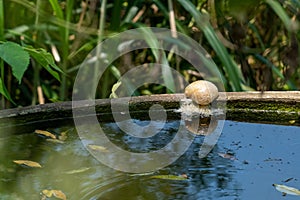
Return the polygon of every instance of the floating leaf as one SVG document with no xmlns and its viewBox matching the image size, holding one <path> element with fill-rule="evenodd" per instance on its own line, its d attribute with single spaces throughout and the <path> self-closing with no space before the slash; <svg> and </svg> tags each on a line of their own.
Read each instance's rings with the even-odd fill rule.
<svg viewBox="0 0 300 200">
<path fill-rule="evenodd" d="M 75 174 L 84 172 L 90 169 L 90 167 L 86 167 L 78 169 L 65 172 L 67 174 Z"/>
<path fill-rule="evenodd" d="M 187 180 L 188 178 L 185 174 L 183 175 L 158 175 L 150 176 L 150 178 L 158 179 L 169 180 Z"/>
<path fill-rule="evenodd" d="M 156 172 L 153 171 L 151 172 L 141 173 L 133 174 L 128 175 L 130 176 L 144 176 L 151 175 Z"/>
<path fill-rule="evenodd" d="M 64 144 L 64 142 L 60 140 L 56 139 L 49 138 L 47 139 L 46 140 L 46 141 L 51 142 L 53 143 Z"/>
<path fill-rule="evenodd" d="M 108 148 L 102 147 L 104 146 L 94 145 L 88 145 L 88 146 L 91 150 L 103 152 L 110 152 L 106 149 Z"/>
<path fill-rule="evenodd" d="M 295 178 L 290 177 L 292 178 L 289 178 L 283 181 L 284 183 L 285 181 L 285 183 L 290 181 L 294 179 Z"/>
<path fill-rule="evenodd" d="M 299 190 L 295 188 L 283 185 L 277 184 L 273 184 L 273 185 L 276 189 L 277 190 L 281 192 L 282 192 L 283 196 L 287 195 L 285 194 L 296 195 L 300 195 L 300 190 Z"/>
<path fill-rule="evenodd" d="M 237 160 L 234 156 L 234 155 L 227 153 L 219 153 L 217 154 L 223 158 L 233 160 Z"/>
<path fill-rule="evenodd" d="M 33 161 L 25 160 L 14 160 L 13 162 L 20 165 L 25 165 L 29 167 L 34 167 L 39 168 L 43 167 L 38 163 Z"/>
<path fill-rule="evenodd" d="M 46 190 L 46 189 L 42 191 L 42 194 L 47 197 L 49 198 L 53 196 L 57 198 L 58 199 L 66 200 L 66 195 L 60 190 Z M 43 199 L 45 199 L 44 197 Z"/>
<path fill-rule="evenodd" d="M 53 134 L 47 131 L 41 130 L 35 130 L 35 134 L 36 133 L 43 136 L 50 137 L 48 138 L 56 139 L 56 136 Z"/>
</svg>

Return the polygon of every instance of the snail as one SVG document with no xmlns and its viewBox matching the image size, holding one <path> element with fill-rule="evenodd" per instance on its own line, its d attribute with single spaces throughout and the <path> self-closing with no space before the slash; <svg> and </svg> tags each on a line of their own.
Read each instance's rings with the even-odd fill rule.
<svg viewBox="0 0 300 200">
<path fill-rule="evenodd" d="M 185 89 L 185 95 L 187 98 L 191 98 L 193 101 L 194 102 L 200 106 L 204 106 L 208 105 L 212 102 L 219 96 L 218 92 L 218 88 L 212 83 L 208 81 L 202 80 L 198 80 L 200 81 L 196 81 L 188 85 Z"/>
<path fill-rule="evenodd" d="M 213 112 L 210 104 L 219 96 L 218 92 L 218 88 L 212 83 L 208 81 L 203 80 L 199 80 L 192 83 L 188 85 L 185 89 L 185 93 L 186 99 L 183 99 L 180 110 L 182 112 L 182 116 L 185 122 L 186 128 L 191 132 L 198 135 L 208 135 L 213 132 L 216 128 L 218 123 L 216 118 L 213 116 Z"/>
</svg>

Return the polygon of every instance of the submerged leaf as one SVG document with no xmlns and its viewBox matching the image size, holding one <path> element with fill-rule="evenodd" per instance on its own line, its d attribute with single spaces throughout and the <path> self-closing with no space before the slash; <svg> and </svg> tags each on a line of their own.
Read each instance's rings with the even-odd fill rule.
<svg viewBox="0 0 300 200">
<path fill-rule="evenodd" d="M 67 174 L 75 174 L 84 172 L 90 169 L 90 167 L 86 167 L 78 169 L 65 172 Z"/>
<path fill-rule="evenodd" d="M 51 190 L 53 191 L 53 195 L 57 198 L 59 199 L 66 200 L 66 195 L 60 190 Z"/>
<path fill-rule="evenodd" d="M 58 199 L 66 200 L 66 195 L 60 190 L 46 190 L 46 189 L 42 191 L 42 194 L 47 197 L 49 198 L 53 196 L 57 198 Z"/>
<path fill-rule="evenodd" d="M 25 165 L 29 167 L 34 167 L 39 168 L 43 167 L 38 163 L 33 161 L 25 160 L 14 160 L 13 162 L 20 165 Z"/>
<path fill-rule="evenodd" d="M 189 178 L 185 175 L 153 175 L 155 176 L 150 176 L 150 178 L 158 179 L 169 180 L 186 180 Z"/>
<path fill-rule="evenodd" d="M 47 139 L 46 140 L 46 141 L 51 142 L 53 143 L 64 144 L 64 142 L 60 140 L 56 139 L 49 138 Z"/>
<path fill-rule="evenodd" d="M 41 130 L 35 130 L 35 134 L 36 133 L 43 136 L 50 137 L 48 138 L 56 139 L 56 136 L 53 134 L 47 131 Z"/>
<path fill-rule="evenodd" d="M 147 176 L 152 174 L 156 172 L 153 171 L 151 172 L 141 173 L 133 174 L 128 175 L 130 176 Z"/>
<path fill-rule="evenodd" d="M 52 190 L 43 190 L 42 193 L 43 195 L 49 198 L 52 197 L 53 193 Z"/>
<path fill-rule="evenodd" d="M 88 145 L 88 146 L 91 150 L 103 152 L 110 152 L 106 149 L 108 148 L 102 147 L 104 146 L 94 145 Z"/>
<path fill-rule="evenodd" d="M 286 194 L 295 195 L 299 195 L 300 197 L 300 190 L 299 190 L 295 188 L 283 185 L 277 184 L 273 184 L 273 185 L 276 189 L 277 190 L 281 192 L 283 192 L 281 193 L 285 196 Z"/>
<path fill-rule="evenodd" d="M 59 136 L 58 137 L 59 140 L 64 141 L 68 138 L 67 136 L 67 132 L 70 130 L 66 130 L 68 131 L 61 132 Z"/>
</svg>

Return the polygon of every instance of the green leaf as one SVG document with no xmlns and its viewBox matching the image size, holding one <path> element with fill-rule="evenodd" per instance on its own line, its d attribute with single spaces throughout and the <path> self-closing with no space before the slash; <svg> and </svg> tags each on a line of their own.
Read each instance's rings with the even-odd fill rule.
<svg viewBox="0 0 300 200">
<path fill-rule="evenodd" d="M 58 0 L 49 0 L 50 4 L 51 4 L 52 8 L 56 15 L 59 19 L 64 19 L 64 17 L 62 9 L 60 5 L 59 4 Z"/>
<path fill-rule="evenodd" d="M 150 28 L 144 27 L 143 25 L 137 24 L 136 25 L 141 29 L 138 29 L 144 37 L 146 42 L 147 42 L 157 62 L 162 64 L 162 74 L 164 82 L 167 88 L 173 93 L 175 92 L 175 84 L 171 69 L 170 70 L 169 64 L 164 51 L 162 49 L 157 38 Z"/>
<path fill-rule="evenodd" d="M 34 49 L 33 47 L 27 46 L 29 47 L 24 48 L 38 63 L 50 73 L 53 77 L 59 81 L 60 81 L 60 77 L 58 73 L 58 72 L 63 73 L 65 73 L 56 65 L 52 55 L 44 49 L 40 48 L 41 49 Z"/>
<path fill-rule="evenodd" d="M 266 0 L 266 2 L 274 11 L 280 19 L 281 19 L 288 31 L 293 31 L 297 30 L 298 24 L 297 26 L 297 22 L 293 22 L 289 17 L 285 11 L 284 9 L 279 2 L 272 0 Z"/>
<path fill-rule="evenodd" d="M 11 66 L 13 74 L 20 84 L 25 71 L 28 67 L 30 58 L 28 53 L 19 45 L 15 43 L 11 42 L 6 42 L 1 45 L 0 46 L 0 58 L 2 58 L 5 62 Z"/>
</svg>

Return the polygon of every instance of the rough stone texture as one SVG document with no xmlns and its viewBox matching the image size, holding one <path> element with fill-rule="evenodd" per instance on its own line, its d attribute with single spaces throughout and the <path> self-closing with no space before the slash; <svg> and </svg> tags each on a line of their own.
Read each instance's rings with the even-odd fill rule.
<svg viewBox="0 0 300 200">
<path fill-rule="evenodd" d="M 226 118 L 231 120 L 252 122 L 269 123 L 289 124 L 296 125 L 300 125 L 300 92 L 294 91 L 292 92 L 239 92 L 219 93 L 219 97 L 216 100 L 217 103 L 226 103 L 227 110 L 226 113 Z M 27 107 L 3 110 L 0 111 L 0 136 L 6 133 L 13 132 L 20 132 L 32 131 L 37 128 L 55 127 L 64 124 L 69 124 L 73 122 L 72 117 L 72 102 L 61 102 Z M 117 106 L 129 105 L 130 114 L 132 118 L 143 119 L 148 119 L 148 111 L 151 106 L 158 103 L 166 109 L 170 119 L 180 119 L 180 114 L 172 111 L 179 108 L 180 104 L 180 100 L 184 98 L 184 94 L 164 94 L 162 95 L 156 95 L 125 98 L 120 105 L 114 104 Z M 100 99 L 95 101 L 95 104 L 84 100 L 76 109 L 82 111 L 82 117 L 87 118 L 90 109 L 95 109 L 97 113 L 99 121 L 114 121 L 111 112 L 111 99 Z"/>
</svg>

